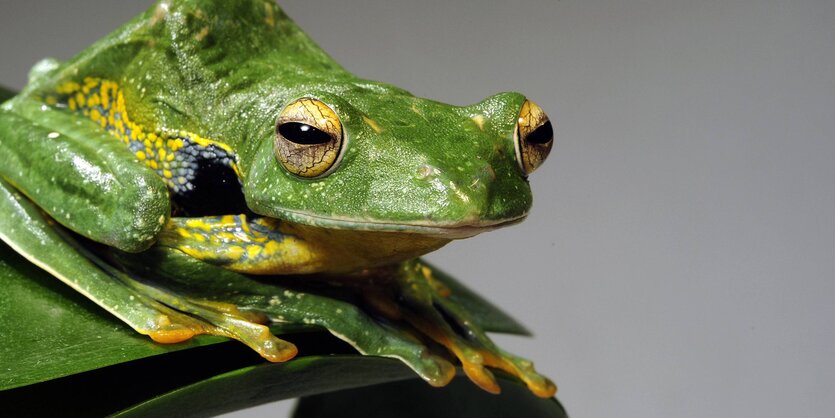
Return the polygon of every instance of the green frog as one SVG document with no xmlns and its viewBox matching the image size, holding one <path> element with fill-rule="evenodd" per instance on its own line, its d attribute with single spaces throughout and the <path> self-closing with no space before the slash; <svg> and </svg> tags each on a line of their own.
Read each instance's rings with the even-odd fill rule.
<svg viewBox="0 0 835 418">
<path fill-rule="evenodd" d="M 553 127 L 541 108 L 519 93 L 500 93 L 471 106 L 454 106 L 420 98 L 388 84 L 358 78 L 339 66 L 270 1 L 164 0 L 66 62 L 45 59 L 33 68 L 26 89 L 0 106 L 0 209 L 0 238 L 25 257 L 158 343 L 176 343 L 204 333 L 239 339 L 270 361 L 287 361 L 297 354 L 296 346 L 273 335 L 266 325 L 272 322 L 323 327 L 364 354 L 399 358 L 433 386 L 445 386 L 456 372 L 451 360 L 456 358 L 472 381 L 491 393 L 500 391 L 490 367 L 520 377 L 537 396 L 553 396 L 555 384 L 535 371 L 530 362 L 501 350 L 489 339 L 474 316 L 450 297 L 451 291 L 419 257 L 452 241 L 522 221 L 532 204 L 527 176 L 545 160 L 553 143 Z M 301 291 L 293 283 L 315 284 Z"/>
</svg>

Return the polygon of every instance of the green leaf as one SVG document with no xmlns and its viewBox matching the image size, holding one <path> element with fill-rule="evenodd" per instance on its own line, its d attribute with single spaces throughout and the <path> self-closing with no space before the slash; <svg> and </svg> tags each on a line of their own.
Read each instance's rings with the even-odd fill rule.
<svg viewBox="0 0 835 418">
<path fill-rule="evenodd" d="M 221 337 L 199 337 L 185 343 L 170 345 L 157 344 L 122 324 L 119 320 L 17 254 L 5 244 L 0 243 L 0 339 L 0 391 L 141 358 L 224 341 Z"/>
<path fill-rule="evenodd" d="M 214 415 L 268 402 L 388 382 L 414 378 L 414 373 L 397 360 L 349 355 L 345 356 L 318 356 L 302 357 L 286 363 L 263 364 L 232 371 L 193 384 L 152 399 L 116 414 L 117 417 L 167 416 L 203 416 Z M 417 381 L 421 385 L 429 387 L 424 381 Z"/>
<path fill-rule="evenodd" d="M 479 389 L 464 378 L 459 377 L 442 389 L 432 388 L 419 381 L 413 380 L 402 381 L 304 397 L 300 401 L 292 418 L 318 418 L 333 417 L 350 418 L 387 417 L 410 418 L 426 417 L 441 418 L 502 418 L 516 416 L 530 418 L 566 418 L 567 414 L 562 406 L 555 398 L 543 399 L 535 397 L 522 385 L 503 376 L 498 376 L 503 390 L 500 395 L 493 395 Z"/>
</svg>

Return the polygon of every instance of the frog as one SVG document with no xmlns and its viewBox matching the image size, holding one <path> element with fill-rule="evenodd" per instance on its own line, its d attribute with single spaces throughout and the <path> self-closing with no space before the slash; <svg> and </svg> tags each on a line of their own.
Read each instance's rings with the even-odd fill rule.
<svg viewBox="0 0 835 418">
<path fill-rule="evenodd" d="M 137 331 L 160 344 L 179 343 L 205 333 L 239 340 L 273 363 L 291 360 L 299 350 L 270 331 L 269 324 L 318 325 L 354 347 L 361 354 L 398 358 L 432 386 L 444 386 L 456 375 L 456 362 L 470 380 L 489 393 L 501 392 L 491 368 L 520 378 L 536 396 L 552 397 L 557 387 L 527 360 L 502 350 L 489 337 L 474 314 L 455 300 L 439 271 L 419 258 L 451 242 L 523 221 L 533 202 L 528 176 L 546 160 L 553 143 L 553 126 L 542 108 L 519 92 L 498 93 L 469 106 L 457 106 L 419 97 L 390 84 L 359 78 L 337 64 L 272 1 L 163 0 L 67 61 L 43 60 L 32 68 L 26 88 L 0 106 L 0 211 L 0 240 Z"/>
</svg>

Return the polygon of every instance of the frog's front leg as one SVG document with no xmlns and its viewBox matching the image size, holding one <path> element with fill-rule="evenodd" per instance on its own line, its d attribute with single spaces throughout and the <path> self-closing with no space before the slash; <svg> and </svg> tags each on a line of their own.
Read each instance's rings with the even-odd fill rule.
<svg viewBox="0 0 835 418">
<path fill-rule="evenodd" d="M 230 310 L 227 314 L 188 304 L 176 295 L 141 283 L 106 264 L 80 244 L 41 212 L 34 204 L 4 181 L 0 180 L 0 211 L 5 215 L 0 218 L 0 239 L 26 258 L 76 290 L 138 331 L 161 343 L 174 343 L 187 340 L 198 334 L 222 335 L 244 340 L 265 357 L 274 361 L 285 360 L 295 355 L 295 347 L 272 336 L 266 327 L 252 322 L 252 315 L 236 314 Z"/>
<path fill-rule="evenodd" d="M 49 107 L 38 101 L 23 97 L 17 97 L 0 107 L 0 152 L 3 156 L 3 163 L 0 167 L 0 176 L 20 191 L 62 225 L 92 240 L 127 251 L 136 252 L 148 248 L 154 241 L 170 214 L 168 191 L 160 178 L 151 170 L 137 161 L 135 156 L 122 143 L 90 120 L 78 115 Z"/>
<path fill-rule="evenodd" d="M 382 292 L 368 293 L 372 306 L 377 306 L 380 311 L 395 320 L 404 320 L 431 339 L 445 347 L 461 361 L 463 370 L 472 381 L 489 392 L 498 393 L 500 389 L 493 375 L 485 366 L 500 369 L 523 380 L 532 392 L 541 397 L 551 397 L 556 391 L 556 386 L 548 379 L 535 371 L 531 362 L 504 351 L 495 345 L 468 312 L 449 298 L 450 290 L 433 278 L 433 270 L 418 260 L 412 260 L 401 265 L 398 271 L 392 273 L 396 281 L 394 298 Z M 390 302 L 395 299 L 399 301 L 396 305 Z"/>
</svg>

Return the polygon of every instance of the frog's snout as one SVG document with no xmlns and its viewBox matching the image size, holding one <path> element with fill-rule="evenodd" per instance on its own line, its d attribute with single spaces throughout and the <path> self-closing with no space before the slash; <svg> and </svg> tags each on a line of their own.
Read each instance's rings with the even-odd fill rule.
<svg viewBox="0 0 835 418">
<path fill-rule="evenodd" d="M 526 211 L 526 202 L 517 202 L 522 209 L 508 212 L 506 205 L 497 204 L 496 198 L 497 194 L 495 189 L 502 186 L 498 184 L 496 171 L 490 162 L 486 161 L 470 162 L 468 169 L 461 172 L 455 172 L 454 168 L 446 170 L 434 165 L 426 163 L 418 165 L 415 171 L 415 180 L 424 187 L 431 188 L 439 199 L 438 203 L 447 208 L 453 207 L 458 208 L 458 222 L 476 225 L 488 221 L 498 220 L 523 216 Z M 527 196 L 523 193 L 520 197 Z"/>
<path fill-rule="evenodd" d="M 487 188 L 496 178 L 495 169 L 488 163 L 483 163 L 473 172 L 476 174 L 469 176 L 450 176 L 438 167 L 430 164 L 422 164 L 417 167 L 415 177 L 420 181 L 430 184 L 438 191 L 449 191 L 453 192 L 458 191 L 466 192 L 468 195 Z M 464 201 L 470 201 L 471 199 L 460 193 L 456 195 Z"/>
</svg>

